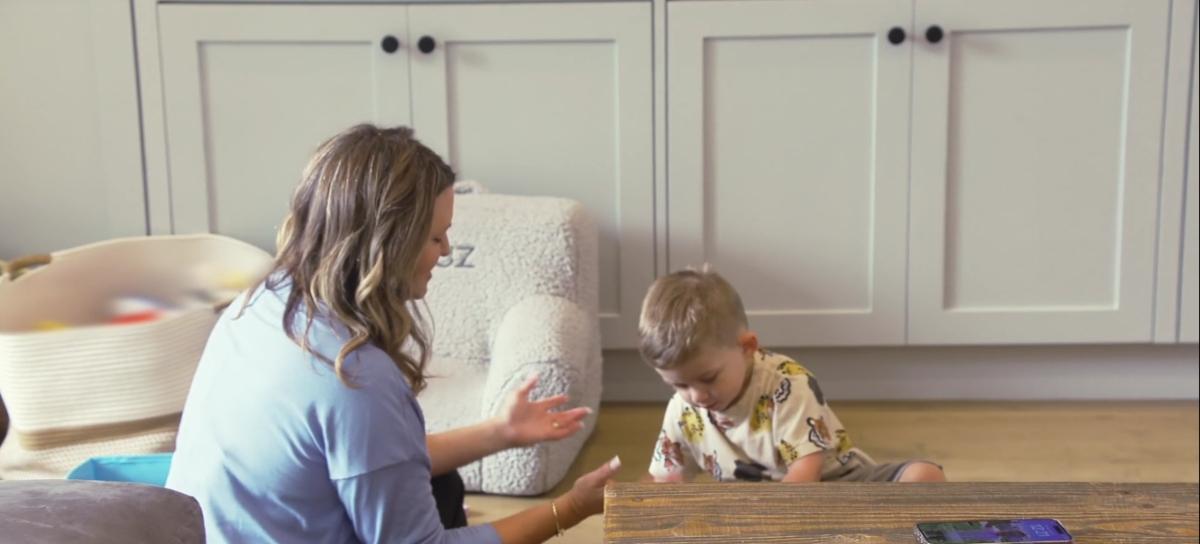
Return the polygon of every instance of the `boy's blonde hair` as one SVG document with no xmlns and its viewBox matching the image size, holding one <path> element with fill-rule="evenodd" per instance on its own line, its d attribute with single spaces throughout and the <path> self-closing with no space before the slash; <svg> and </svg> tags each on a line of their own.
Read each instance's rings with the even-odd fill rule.
<svg viewBox="0 0 1200 544">
<path fill-rule="evenodd" d="M 748 324 L 743 305 L 737 292 L 726 280 L 706 265 L 699 270 L 689 268 L 660 277 L 651 285 L 643 302 L 639 323 L 641 356 L 652 366 L 658 369 L 670 369 L 687 360 L 704 346 L 736 346 L 739 334 Z"/>
</svg>

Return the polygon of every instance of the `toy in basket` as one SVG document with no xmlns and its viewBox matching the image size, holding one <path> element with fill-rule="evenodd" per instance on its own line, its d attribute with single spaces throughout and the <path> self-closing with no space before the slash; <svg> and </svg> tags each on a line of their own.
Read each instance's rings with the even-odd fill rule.
<svg viewBox="0 0 1200 544">
<path fill-rule="evenodd" d="M 60 478 L 89 457 L 171 451 L 184 402 L 197 362 L 218 315 L 217 309 L 267 271 L 272 259 L 268 252 L 225 236 L 203 234 L 116 239 L 53 253 L 41 267 L 0 279 L 0 392 L 10 416 L 10 434 L 0 447 L 0 479 Z"/>
</svg>

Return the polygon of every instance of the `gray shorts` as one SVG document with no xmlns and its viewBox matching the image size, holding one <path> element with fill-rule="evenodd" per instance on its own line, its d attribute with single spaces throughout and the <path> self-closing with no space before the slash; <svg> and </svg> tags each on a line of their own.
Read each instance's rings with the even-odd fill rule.
<svg viewBox="0 0 1200 544">
<path fill-rule="evenodd" d="M 877 463 L 865 456 L 852 455 L 846 464 L 837 463 L 832 469 L 822 470 L 821 481 L 858 482 L 893 482 L 898 480 L 900 476 L 909 465 L 920 462 L 932 464 L 941 468 L 941 466 L 926 460 L 909 460 L 900 462 L 884 463 Z"/>
</svg>

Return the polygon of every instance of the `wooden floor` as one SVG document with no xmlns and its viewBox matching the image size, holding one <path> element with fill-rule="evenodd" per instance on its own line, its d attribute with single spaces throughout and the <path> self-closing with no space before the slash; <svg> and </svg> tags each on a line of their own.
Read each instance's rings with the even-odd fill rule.
<svg viewBox="0 0 1200 544">
<path fill-rule="evenodd" d="M 1018 403 L 912 402 L 833 402 L 834 409 L 856 443 L 880 462 L 921 457 L 941 463 L 952 481 L 1096 481 L 1119 482 L 1197 482 L 1200 478 L 1200 406 L 1195 402 L 1022 402 Z M 472 524 L 493 521 L 566 491 L 577 476 L 617 454 L 624 461 L 618 480 L 635 481 L 645 473 L 662 415 L 663 404 L 604 404 L 599 412 L 598 426 L 566 478 L 552 493 L 540 498 L 519 498 L 468 494 L 469 519 Z M 602 542 L 602 520 L 595 516 L 554 541 L 562 544 Z"/>
</svg>

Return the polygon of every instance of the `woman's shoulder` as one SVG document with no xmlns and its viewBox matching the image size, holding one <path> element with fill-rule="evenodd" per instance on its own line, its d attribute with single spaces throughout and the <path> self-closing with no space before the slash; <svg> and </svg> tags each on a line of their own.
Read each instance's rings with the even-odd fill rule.
<svg viewBox="0 0 1200 544">
<path fill-rule="evenodd" d="M 342 352 L 353 337 L 350 331 L 318 313 L 310 319 L 307 308 L 298 309 L 291 320 L 289 331 L 284 328 L 287 300 L 291 290 L 290 282 L 273 283 L 267 282 L 245 294 L 244 309 L 230 309 L 225 317 L 229 344 L 242 351 L 247 364 L 252 364 L 278 376 L 273 379 L 282 385 L 306 391 L 307 395 L 315 398 L 338 397 L 337 402 L 365 403 L 403 401 L 412 397 L 412 390 L 400 370 L 387 354 L 370 342 L 364 342 L 347 352 L 340 363 L 340 373 L 335 366 Z"/>
</svg>

